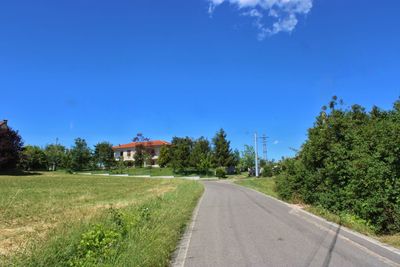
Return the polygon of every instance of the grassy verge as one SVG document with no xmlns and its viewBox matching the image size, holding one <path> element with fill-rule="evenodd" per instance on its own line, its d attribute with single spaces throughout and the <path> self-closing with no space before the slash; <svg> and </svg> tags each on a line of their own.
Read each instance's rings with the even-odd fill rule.
<svg viewBox="0 0 400 267">
<path fill-rule="evenodd" d="M 325 218 L 326 220 L 340 224 L 348 228 L 374 238 L 380 241 L 388 244 L 395 247 L 400 248 L 400 234 L 390 235 L 376 235 L 373 227 L 363 220 L 349 213 L 335 214 L 321 207 L 315 206 L 305 206 L 304 209 L 318 216 Z M 236 180 L 235 183 L 244 186 L 251 188 L 276 198 L 280 199 L 275 187 L 275 178 L 252 178 L 250 179 L 246 179 Z"/>
<path fill-rule="evenodd" d="M 97 177 L 51 174 L 43 174 L 34 176 L 0 176 L 0 266 L 90 266 L 94 265 L 111 266 L 166 266 L 181 234 L 203 189 L 202 185 L 192 181 L 152 179 L 137 179 L 129 177 Z"/>
<path fill-rule="evenodd" d="M 247 179 L 243 179 L 235 181 L 237 184 L 251 188 L 261 192 L 268 195 L 278 198 L 278 195 L 275 189 L 275 180 L 272 178 L 251 178 Z"/>
</svg>

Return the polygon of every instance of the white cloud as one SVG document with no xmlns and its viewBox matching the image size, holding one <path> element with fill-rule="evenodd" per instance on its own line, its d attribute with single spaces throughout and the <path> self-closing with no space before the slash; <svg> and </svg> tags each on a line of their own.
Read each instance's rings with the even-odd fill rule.
<svg viewBox="0 0 400 267">
<path fill-rule="evenodd" d="M 276 140 L 272 143 L 275 145 L 279 144 L 279 140 Z"/>
<path fill-rule="evenodd" d="M 242 15 L 252 17 L 254 20 L 254 24 L 258 31 L 258 38 L 261 40 L 268 36 L 276 34 L 280 32 L 292 32 L 295 28 L 298 22 L 298 17 L 306 15 L 311 11 L 313 0 L 208 0 L 209 4 L 209 13 L 211 16 L 216 7 L 224 3 L 228 3 L 231 5 L 235 6 L 240 10 Z"/>
</svg>

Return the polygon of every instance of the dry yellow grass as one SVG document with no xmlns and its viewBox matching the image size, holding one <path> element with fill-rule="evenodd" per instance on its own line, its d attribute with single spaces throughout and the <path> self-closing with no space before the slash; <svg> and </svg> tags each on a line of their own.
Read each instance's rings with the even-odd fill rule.
<svg viewBox="0 0 400 267">
<path fill-rule="evenodd" d="M 19 250 L 23 250 L 30 242 L 42 242 L 47 239 L 49 231 L 64 223 L 88 220 L 100 212 L 111 207 L 121 208 L 140 203 L 151 197 L 160 196 L 175 189 L 180 180 L 154 179 L 141 179 L 129 177 L 112 177 L 71 175 L 59 173 L 41 173 L 40 175 L 18 176 L 0 176 L 0 255 L 9 256 Z"/>
</svg>

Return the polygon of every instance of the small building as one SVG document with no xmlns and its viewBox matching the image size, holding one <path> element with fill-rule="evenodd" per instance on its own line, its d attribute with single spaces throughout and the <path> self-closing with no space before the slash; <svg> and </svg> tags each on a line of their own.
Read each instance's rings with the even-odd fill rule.
<svg viewBox="0 0 400 267">
<path fill-rule="evenodd" d="M 7 120 L 3 120 L 1 121 L 0 122 L 0 129 L 8 129 L 7 121 L 8 122 Z"/>
<path fill-rule="evenodd" d="M 167 142 L 162 140 L 151 140 L 153 141 L 137 142 L 133 142 L 126 144 L 121 144 L 117 146 L 113 146 L 114 156 L 116 160 L 130 161 L 134 162 L 134 156 L 136 151 L 136 147 L 140 145 L 141 145 L 148 151 L 150 151 L 153 156 L 152 158 L 153 162 L 152 166 L 158 166 L 158 158 L 160 154 L 160 150 L 162 146 L 169 145 L 171 144 Z"/>
</svg>

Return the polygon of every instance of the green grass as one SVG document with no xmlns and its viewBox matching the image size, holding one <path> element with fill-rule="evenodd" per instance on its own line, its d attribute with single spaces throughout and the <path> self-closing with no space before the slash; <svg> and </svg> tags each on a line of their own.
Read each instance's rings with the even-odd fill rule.
<svg viewBox="0 0 400 267">
<path fill-rule="evenodd" d="M 275 182 L 274 178 L 250 178 L 248 179 L 244 179 L 236 180 L 235 183 L 244 186 L 254 189 L 268 195 L 278 198 L 278 195 L 275 189 Z"/>
<path fill-rule="evenodd" d="M 235 174 L 227 175 L 227 178 L 230 179 L 247 179 L 249 178 L 248 173 L 249 172 L 242 172 L 239 174 Z"/>
<path fill-rule="evenodd" d="M 117 169 L 109 171 L 104 170 L 100 170 L 88 171 L 87 172 L 93 173 L 97 173 L 101 174 L 102 173 L 119 174 L 140 175 L 163 176 L 173 176 L 178 177 L 189 176 L 212 177 L 214 177 L 214 170 L 210 169 L 209 173 L 207 174 L 198 173 L 196 170 L 192 169 L 187 169 L 185 173 L 175 173 L 172 168 L 167 167 L 163 168 L 154 167 L 152 168 L 144 167 L 140 168 L 130 167 L 129 168 L 125 168 L 121 170 Z"/>
<path fill-rule="evenodd" d="M 326 220 L 340 224 L 348 228 L 372 237 L 390 245 L 395 247 L 400 248 L 400 234 L 390 235 L 376 235 L 373 227 L 366 221 L 351 214 L 347 213 L 336 214 L 329 211 L 321 207 L 316 206 L 304 205 L 304 209 L 318 216 L 325 218 Z M 251 178 L 249 179 L 244 179 L 236 180 L 235 183 L 244 186 L 254 189 L 258 191 L 276 198 L 280 199 L 278 194 L 276 191 L 275 182 L 275 178 Z"/>
<path fill-rule="evenodd" d="M 171 168 L 155 168 L 157 167 L 151 168 L 145 168 L 147 167 L 139 168 L 132 167 L 130 168 L 125 168 L 121 170 L 115 169 L 117 170 L 106 171 L 100 170 L 102 171 L 90 171 L 88 172 L 95 173 L 120 173 L 132 175 L 141 175 L 162 176 L 180 176 L 176 174 L 175 174 Z"/>
<path fill-rule="evenodd" d="M 110 266 L 166 266 L 181 234 L 203 189 L 202 185 L 195 182 L 176 179 L 144 179 L 128 177 L 112 177 L 71 175 L 56 173 L 43 173 L 42 175 L 22 176 L 0 176 L 0 256 L 0 265 L 28 266 L 57 266 L 78 265 L 83 262 L 85 266 L 99 265 Z M 101 242 L 106 242 L 104 247 L 93 247 L 94 242 L 103 234 L 107 237 Z M 93 259 L 101 259 L 103 262 L 93 262 Z M 88 247 L 81 246 L 87 243 Z"/>
</svg>

